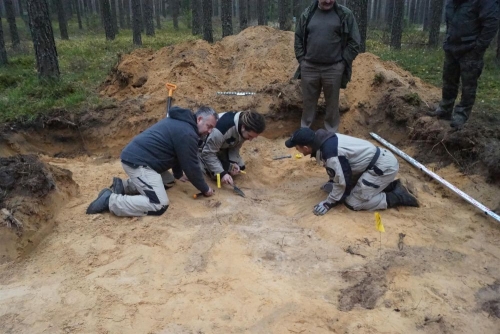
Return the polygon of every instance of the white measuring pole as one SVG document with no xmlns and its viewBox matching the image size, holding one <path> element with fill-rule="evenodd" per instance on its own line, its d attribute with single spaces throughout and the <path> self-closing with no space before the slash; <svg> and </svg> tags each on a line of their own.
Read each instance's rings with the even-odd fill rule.
<svg viewBox="0 0 500 334">
<path fill-rule="evenodd" d="M 427 174 L 457 194 L 465 200 L 479 209 L 487 215 L 492 217 L 500 223 L 500 216 L 493 212 L 493 211 L 474 199 L 435 173 L 431 171 L 423 165 L 411 157 L 376 134 L 374 133 L 369 133 L 372 137 L 387 147 L 392 151 L 400 156 L 414 166 Z"/>
</svg>

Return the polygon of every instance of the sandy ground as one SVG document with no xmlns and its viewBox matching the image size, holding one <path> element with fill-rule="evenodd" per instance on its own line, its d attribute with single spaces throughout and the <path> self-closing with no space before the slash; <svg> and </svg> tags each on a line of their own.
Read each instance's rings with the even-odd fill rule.
<svg viewBox="0 0 500 334">
<path fill-rule="evenodd" d="M 393 209 L 380 212 L 387 233 L 376 232 L 373 212 L 353 212 L 340 205 L 323 217 L 313 216 L 312 207 L 327 196 L 318 189 L 327 178 L 324 169 L 308 158 L 276 160 L 272 157 L 297 153 L 284 147 L 284 136 L 297 126 L 298 117 L 274 117 L 265 136 L 244 145 L 243 156 L 247 162 L 247 174 L 235 179 L 247 198 L 240 197 L 224 186 L 212 198 L 192 199 L 196 190 L 190 183 L 178 183 L 167 192 L 172 204 L 162 217 L 120 218 L 107 214 L 88 216 L 85 211 L 100 189 L 110 184 L 113 175 L 125 177 L 116 154 L 129 139 L 160 117 L 164 111 L 164 82 L 175 76 L 178 85 L 177 102 L 191 107 L 205 100 L 220 110 L 254 108 L 264 113 L 277 110 L 293 112 L 298 84 L 287 81 L 294 70 L 291 35 L 256 27 L 211 47 L 203 42 L 166 48 L 155 53 L 141 50 L 122 60 L 123 71 L 111 77 L 102 92 L 124 102 L 116 118 L 83 133 L 88 156 L 54 157 L 55 151 L 40 155 L 42 162 L 71 171 L 79 190 L 60 198 L 52 220 L 56 228 L 30 253 L 0 265 L 0 333 L 436 333 L 499 333 L 500 277 L 500 225 L 400 159 L 400 178 L 416 192 L 422 207 Z M 342 132 L 364 137 L 373 130 L 414 156 L 420 150 L 418 145 L 403 145 L 405 134 L 379 110 L 392 107 L 384 100 L 387 93 L 404 97 L 408 90 L 418 93 L 425 104 L 435 102 L 438 91 L 391 64 L 385 64 L 367 53 L 357 60 L 353 81 L 341 97 L 348 110 L 342 117 Z M 478 175 L 464 176 L 455 166 L 438 163 L 429 165 L 450 182 L 490 207 L 497 206 L 499 189 Z M 215 91 L 224 90 L 223 80 L 242 91 L 255 87 L 263 95 L 238 99 L 215 96 Z M 39 149 L 36 137 L 17 137 L 15 145 L 1 146 L 2 152 Z M 181 64 L 168 60 L 168 55 L 186 52 Z M 260 79 L 254 79 L 244 69 L 259 66 Z M 246 43 L 258 43 L 240 57 L 236 56 Z M 117 81 L 127 67 L 131 73 L 122 85 Z M 385 84 L 373 86 L 375 74 L 382 74 Z M 133 68 L 138 68 L 147 79 L 136 80 Z M 40 152 L 56 150 L 48 144 Z M 224 65 L 233 71 L 220 72 Z M 138 61 L 140 52 L 147 61 Z M 220 63 L 213 74 L 214 61 Z"/>
</svg>

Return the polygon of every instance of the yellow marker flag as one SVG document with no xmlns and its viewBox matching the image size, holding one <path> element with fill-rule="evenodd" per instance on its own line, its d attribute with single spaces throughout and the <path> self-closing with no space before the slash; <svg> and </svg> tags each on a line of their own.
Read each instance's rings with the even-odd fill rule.
<svg viewBox="0 0 500 334">
<path fill-rule="evenodd" d="M 380 214 L 377 212 L 375 212 L 375 216 L 376 228 L 379 232 L 385 232 L 385 229 L 383 223 L 382 223 Z"/>
<path fill-rule="evenodd" d="M 217 174 L 217 187 L 220 188 L 221 188 L 221 183 L 220 174 Z"/>
</svg>

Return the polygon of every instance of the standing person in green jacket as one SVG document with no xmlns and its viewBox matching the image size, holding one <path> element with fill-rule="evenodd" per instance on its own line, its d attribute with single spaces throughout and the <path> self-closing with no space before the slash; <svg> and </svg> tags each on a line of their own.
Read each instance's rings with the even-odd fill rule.
<svg viewBox="0 0 500 334">
<path fill-rule="evenodd" d="M 319 0 L 310 5 L 301 15 L 296 25 L 294 46 L 296 58 L 300 64 L 294 78 L 300 78 L 303 97 L 303 110 L 301 122 L 301 127 L 310 127 L 316 116 L 317 103 L 322 89 L 324 94 L 326 105 L 326 112 L 324 124 L 326 130 L 333 132 L 338 132 L 340 120 L 339 109 L 339 101 L 340 89 L 346 87 L 351 78 L 353 61 L 357 55 L 361 41 L 359 30 L 353 14 L 349 9 L 339 4 L 334 0 Z"/>
</svg>

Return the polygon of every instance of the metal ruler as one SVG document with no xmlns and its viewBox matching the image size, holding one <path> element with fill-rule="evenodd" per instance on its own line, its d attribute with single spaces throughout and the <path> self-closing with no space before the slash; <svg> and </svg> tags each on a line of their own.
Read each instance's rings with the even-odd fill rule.
<svg viewBox="0 0 500 334">
<path fill-rule="evenodd" d="M 215 94 L 220 95 L 232 95 L 241 96 L 253 95 L 257 94 L 254 92 L 235 92 L 226 91 L 222 92 L 218 92 Z"/>
</svg>

